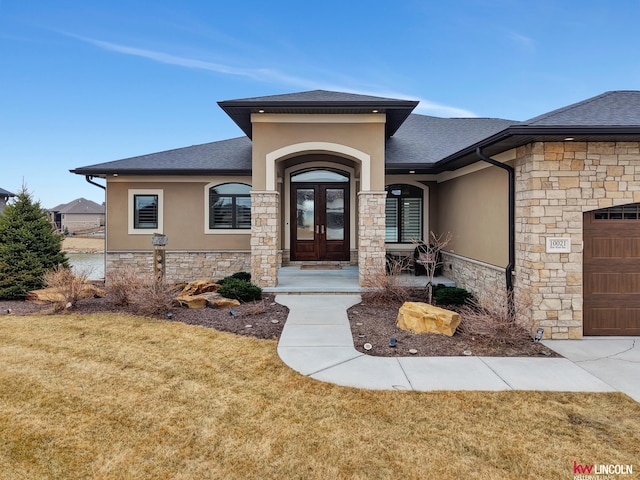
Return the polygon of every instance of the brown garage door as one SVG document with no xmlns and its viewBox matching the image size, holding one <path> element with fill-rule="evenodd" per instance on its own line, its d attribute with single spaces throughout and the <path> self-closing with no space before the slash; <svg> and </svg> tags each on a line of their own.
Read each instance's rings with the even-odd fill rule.
<svg viewBox="0 0 640 480">
<path fill-rule="evenodd" d="M 584 335 L 640 335 L 640 204 L 620 206 L 584 213 L 584 235 L 583 267 L 584 279 Z"/>
</svg>

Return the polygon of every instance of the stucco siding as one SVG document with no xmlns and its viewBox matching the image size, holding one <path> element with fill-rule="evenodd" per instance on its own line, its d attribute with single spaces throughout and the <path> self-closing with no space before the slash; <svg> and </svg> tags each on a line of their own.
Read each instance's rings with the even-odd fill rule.
<svg viewBox="0 0 640 480">
<path fill-rule="evenodd" d="M 491 166 L 438 183 L 434 193 L 432 228 L 437 234 L 449 232 L 453 235 L 453 240 L 445 249 L 458 255 L 504 268 L 508 261 L 508 177 L 506 172 L 498 167 Z"/>
</svg>

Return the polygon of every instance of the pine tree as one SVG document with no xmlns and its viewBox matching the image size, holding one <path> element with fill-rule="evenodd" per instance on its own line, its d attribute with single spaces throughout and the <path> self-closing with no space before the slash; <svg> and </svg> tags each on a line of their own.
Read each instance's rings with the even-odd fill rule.
<svg viewBox="0 0 640 480">
<path fill-rule="evenodd" d="M 46 211 L 42 209 L 39 202 L 34 201 L 24 185 L 21 190 L 11 203 L 7 205 L 0 215 L 0 299 L 17 299 L 24 298 L 29 291 L 44 287 L 43 279 L 45 272 L 52 269 L 58 265 L 69 266 L 67 256 L 62 250 L 62 242 L 63 236 L 56 234 L 53 226 L 48 220 Z"/>
</svg>

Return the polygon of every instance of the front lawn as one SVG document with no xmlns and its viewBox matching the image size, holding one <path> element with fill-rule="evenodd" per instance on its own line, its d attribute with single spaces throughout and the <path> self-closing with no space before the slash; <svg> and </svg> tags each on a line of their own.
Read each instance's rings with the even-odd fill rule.
<svg viewBox="0 0 640 480">
<path fill-rule="evenodd" d="M 573 478 L 573 464 L 632 464 L 640 470 L 640 405 L 622 394 L 511 392 L 412 392 L 366 391 L 321 383 L 295 373 L 278 360 L 275 341 L 254 339 L 181 323 L 112 314 L 44 316 L 0 315 L 0 479 L 79 478 L 138 479 L 222 479 L 519 478 Z"/>
</svg>

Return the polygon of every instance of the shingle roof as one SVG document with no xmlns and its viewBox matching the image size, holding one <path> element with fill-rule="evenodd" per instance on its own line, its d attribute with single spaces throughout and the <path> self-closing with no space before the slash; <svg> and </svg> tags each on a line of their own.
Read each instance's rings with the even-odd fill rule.
<svg viewBox="0 0 640 480">
<path fill-rule="evenodd" d="M 442 118 L 412 114 L 393 137 L 387 140 L 386 149 L 386 162 L 387 166 L 406 164 L 433 164 L 461 150 L 466 147 L 505 129 L 516 122 L 510 120 L 491 118 Z"/>
<path fill-rule="evenodd" d="M 252 130 L 251 113 L 291 113 L 302 114 L 306 113 L 319 114 L 325 113 L 330 114 L 342 113 L 347 114 L 368 114 L 376 112 L 386 114 L 385 132 L 388 138 L 393 135 L 412 111 L 418 105 L 417 101 L 321 90 L 224 101 L 217 103 L 244 132 L 248 137 L 252 139 Z"/>
<path fill-rule="evenodd" d="M 640 91 L 610 91 L 588 99 L 541 115 L 520 123 L 521 125 L 538 126 L 631 126 L 640 125 Z"/>
<path fill-rule="evenodd" d="M 246 136 L 232 139 L 181 148 L 82 167 L 72 170 L 72 173 L 88 175 L 115 174 L 123 173 L 132 174 L 164 174 L 177 175 L 223 173 L 249 173 L 251 169 L 251 142 Z"/>
<path fill-rule="evenodd" d="M 1 188 L 0 189 L 0 196 L 13 197 L 17 196 L 16 195 L 8 191 Z"/>
<path fill-rule="evenodd" d="M 50 211 L 65 214 L 105 214 L 105 206 L 84 198 L 80 198 L 68 203 L 61 205 L 49 210 Z"/>
<path fill-rule="evenodd" d="M 529 143 L 541 141 L 563 141 L 566 136 L 572 136 L 577 141 L 640 141 L 640 91 L 612 91 L 522 122 L 492 118 L 441 118 L 407 113 L 413 109 L 413 102 L 345 93 L 317 90 L 309 92 L 244 99 L 219 103 L 226 112 L 238 108 L 239 116 L 250 122 L 250 111 L 258 105 L 269 105 L 273 111 L 302 113 L 307 108 L 313 113 L 346 112 L 348 106 L 361 114 L 368 110 L 356 108 L 359 100 L 368 109 L 376 102 L 393 106 L 392 113 L 406 115 L 399 124 L 394 136 L 387 139 L 386 150 L 386 163 L 388 171 L 416 169 L 426 173 L 454 169 L 477 161 L 475 147 L 482 147 L 487 155 L 493 155 Z M 73 173 L 92 175 L 123 173 L 137 175 L 164 174 L 168 175 L 209 174 L 249 174 L 251 170 L 251 140 L 245 136 L 233 139 L 204 144 L 78 168 Z"/>
</svg>

